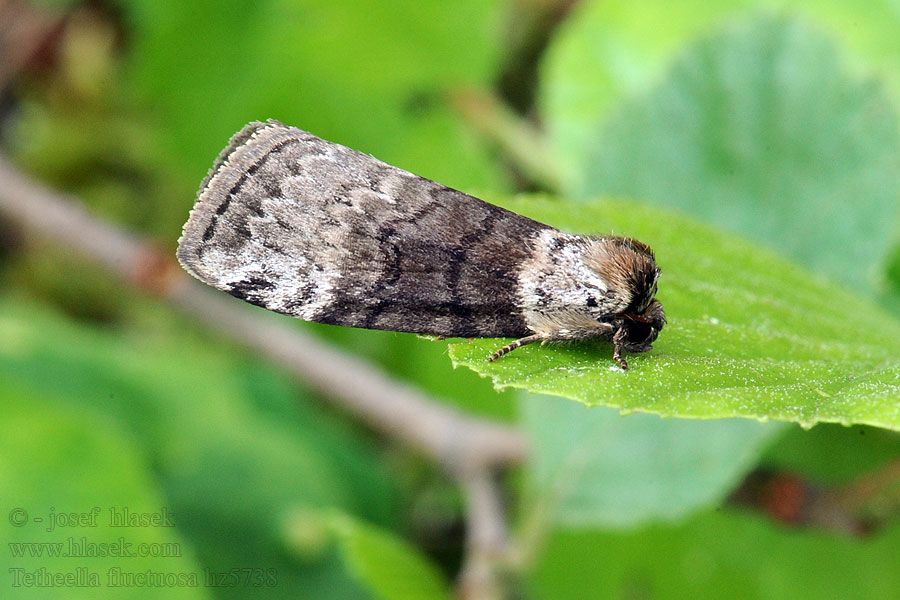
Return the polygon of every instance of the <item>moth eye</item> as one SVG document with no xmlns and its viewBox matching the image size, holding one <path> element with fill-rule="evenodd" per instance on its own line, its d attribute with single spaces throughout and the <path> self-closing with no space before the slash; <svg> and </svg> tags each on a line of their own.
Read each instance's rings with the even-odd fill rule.
<svg viewBox="0 0 900 600">
<path fill-rule="evenodd" d="M 599 305 L 598 304 L 595 298 L 591 297 L 587 299 L 586 304 L 589 307 L 596 307 Z"/>
</svg>

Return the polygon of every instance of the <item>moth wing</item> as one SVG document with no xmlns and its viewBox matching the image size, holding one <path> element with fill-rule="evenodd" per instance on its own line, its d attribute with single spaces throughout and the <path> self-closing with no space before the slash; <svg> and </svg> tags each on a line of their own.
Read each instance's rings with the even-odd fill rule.
<svg viewBox="0 0 900 600">
<path fill-rule="evenodd" d="M 201 280 L 258 306 L 311 321 L 348 326 L 451 336 L 519 336 L 529 334 L 517 299 L 519 266 L 528 258 L 531 243 L 547 226 L 295 128 L 272 121 L 250 124 L 236 134 L 217 160 L 202 187 L 178 246 L 178 258 L 185 269 Z"/>
</svg>

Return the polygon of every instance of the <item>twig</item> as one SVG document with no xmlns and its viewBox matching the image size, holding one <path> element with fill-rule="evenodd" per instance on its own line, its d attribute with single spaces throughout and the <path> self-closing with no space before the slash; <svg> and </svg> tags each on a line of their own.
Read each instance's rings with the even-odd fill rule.
<svg viewBox="0 0 900 600">
<path fill-rule="evenodd" d="M 535 98 L 539 85 L 539 68 L 546 50 L 560 24 L 579 0 L 513 0 L 508 6 L 505 47 L 503 62 L 496 83 L 496 87 L 500 96 L 517 113 L 527 115 L 533 111 Z"/>
<path fill-rule="evenodd" d="M 312 385 L 334 404 L 350 412 L 384 434 L 416 448 L 434 460 L 465 487 L 469 501 L 466 573 L 488 573 L 479 583 L 487 589 L 497 588 L 490 562 L 496 559 L 498 540 L 506 538 L 506 524 L 493 474 L 496 469 L 523 462 L 527 451 L 523 436 L 514 428 L 465 415 L 392 378 L 362 360 L 346 355 L 279 321 L 278 317 L 253 309 L 188 277 L 167 254 L 123 229 L 90 216 L 71 198 L 37 184 L 0 157 L 0 210 L 27 229 L 51 239 L 109 267 L 126 281 L 158 296 L 205 324 L 256 350 Z"/>
<path fill-rule="evenodd" d="M 282 326 L 279 318 L 257 311 L 250 312 L 234 300 L 181 276 L 178 284 L 171 289 L 168 299 L 208 325 L 220 329 L 301 377 L 339 406 L 362 418 L 372 427 L 417 448 L 438 461 L 453 475 L 472 468 L 486 469 L 518 463 L 524 458 L 525 450 L 522 436 L 512 428 L 468 417 L 429 398 L 413 387 L 392 379 L 366 362 L 336 350 L 295 329 Z"/>
<path fill-rule="evenodd" d="M 66 16 L 64 12 L 18 0 L 0 0 L 0 64 L 0 90 L 5 90 L 11 81 L 38 55 L 46 52 L 45 48 L 50 40 L 57 35 L 64 23 Z"/>
<path fill-rule="evenodd" d="M 470 88 L 458 88 L 450 93 L 450 100 L 455 109 L 460 113 L 464 121 L 499 147 L 507 158 L 530 180 L 548 192 L 557 192 L 563 188 L 565 170 L 548 148 L 545 139 L 535 126 L 517 114 L 494 93 L 487 89 Z"/>
<path fill-rule="evenodd" d="M 465 559 L 459 579 L 458 588 L 460 598 L 464 600 L 496 600 L 504 597 L 502 582 L 509 552 L 509 540 L 505 524 L 504 509 L 498 486 L 490 473 L 482 469 L 462 475 L 461 482 L 469 507 L 467 528 L 468 534 Z"/>
</svg>

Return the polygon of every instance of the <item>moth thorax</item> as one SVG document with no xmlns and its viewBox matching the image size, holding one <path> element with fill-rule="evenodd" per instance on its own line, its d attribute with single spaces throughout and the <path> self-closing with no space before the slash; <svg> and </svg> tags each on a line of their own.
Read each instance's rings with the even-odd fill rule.
<svg viewBox="0 0 900 600">
<path fill-rule="evenodd" d="M 656 293 L 656 284 L 659 274 L 652 250 L 646 245 L 634 239 L 619 237 L 606 237 L 602 238 L 590 238 L 590 243 L 584 253 L 585 264 L 599 275 L 627 307 L 623 312 L 637 314 L 644 312 L 652 301 Z"/>
</svg>

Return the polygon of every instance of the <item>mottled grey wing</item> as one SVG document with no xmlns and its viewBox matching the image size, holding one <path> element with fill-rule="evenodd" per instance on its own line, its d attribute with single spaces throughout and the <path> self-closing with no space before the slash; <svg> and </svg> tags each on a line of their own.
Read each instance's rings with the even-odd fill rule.
<svg viewBox="0 0 900 600">
<path fill-rule="evenodd" d="M 187 271 L 203 281 L 253 304 L 310 321 L 348 326 L 452 336 L 519 336 L 529 334 L 517 303 L 518 267 L 530 253 L 531 240 L 546 226 L 303 131 L 272 121 L 250 124 L 232 138 L 205 181 L 179 243 L 178 258 Z"/>
</svg>

